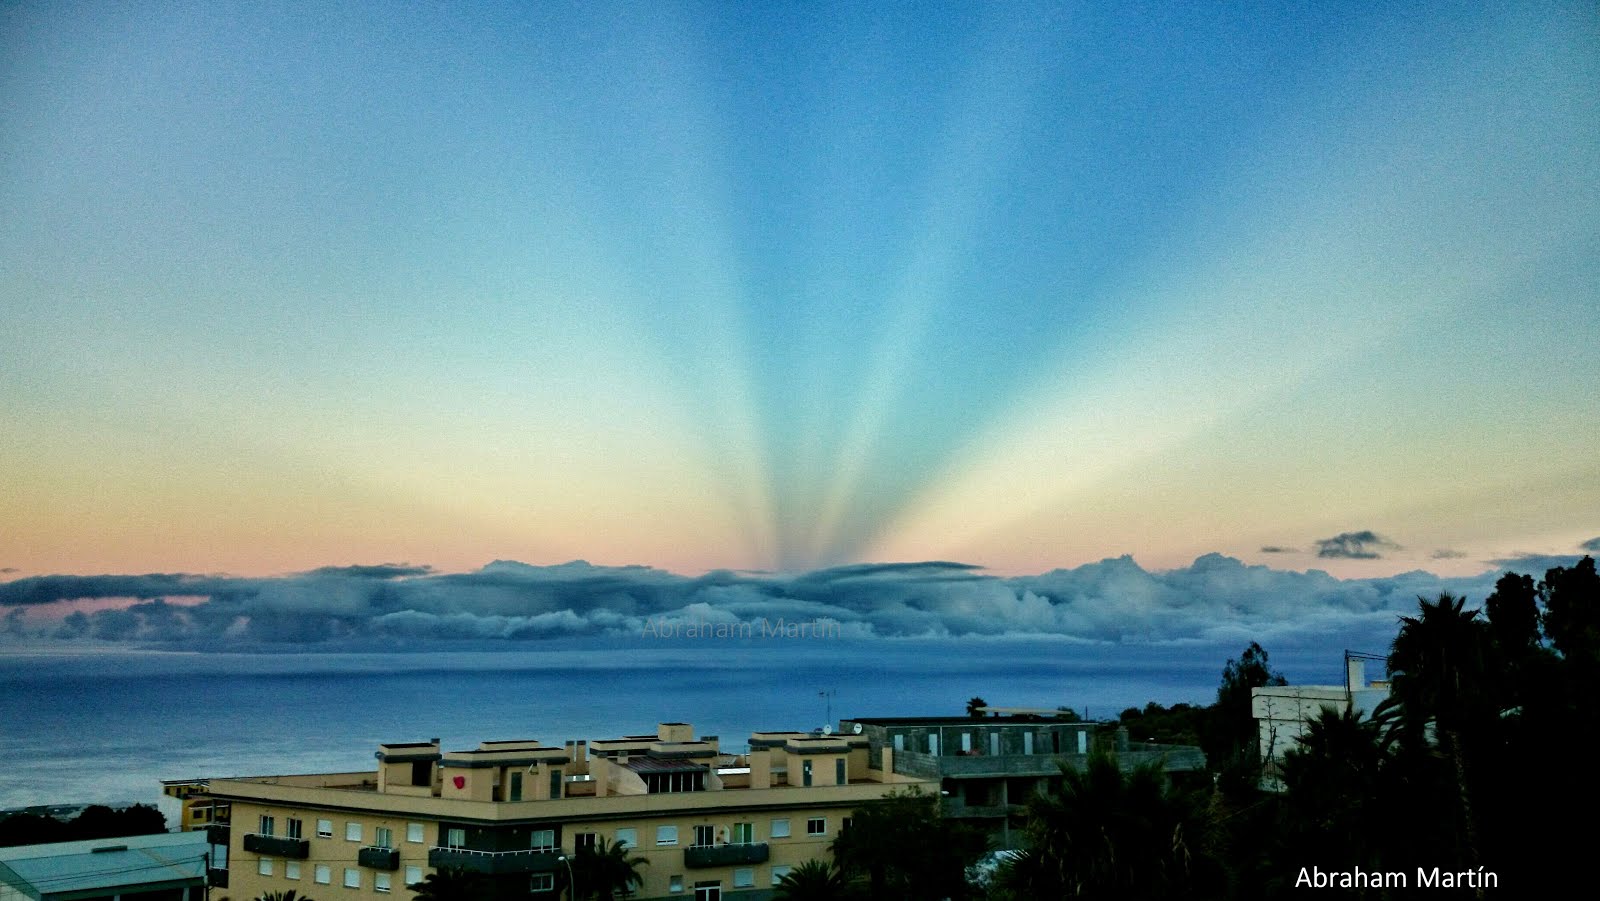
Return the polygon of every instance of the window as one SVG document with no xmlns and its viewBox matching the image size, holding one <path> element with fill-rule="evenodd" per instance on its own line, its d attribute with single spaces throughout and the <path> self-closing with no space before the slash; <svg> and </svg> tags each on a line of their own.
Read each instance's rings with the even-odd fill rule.
<svg viewBox="0 0 1600 901">
<path fill-rule="evenodd" d="M 422 867 L 407 865 L 404 870 L 405 886 L 410 887 L 418 884 L 423 881 Z"/>
<path fill-rule="evenodd" d="M 510 774 L 510 778 L 509 795 L 508 800 L 514 802 L 520 802 L 523 798 L 523 773 L 519 771 L 515 771 Z"/>
<path fill-rule="evenodd" d="M 465 832 L 464 828 L 452 828 L 447 830 L 446 839 L 446 846 L 450 848 L 463 848 L 465 845 Z"/>
<path fill-rule="evenodd" d="M 274 872 L 273 859 L 268 857 L 261 857 L 258 862 L 258 874 L 265 876 L 272 876 Z"/>
<path fill-rule="evenodd" d="M 989 734 L 989 752 L 991 756 L 998 756 L 1000 753 L 1000 735 L 997 731 Z"/>
<path fill-rule="evenodd" d="M 693 847 L 711 847 L 714 843 L 714 831 L 712 826 L 708 825 L 697 825 L 693 827 L 694 833 Z"/>
<path fill-rule="evenodd" d="M 753 844 L 755 840 L 754 836 L 753 823 L 734 823 L 732 829 L 730 842 L 734 844 Z"/>
<path fill-rule="evenodd" d="M 345 868 L 343 885 L 348 888 L 360 888 L 361 884 L 361 879 L 360 870 L 355 868 Z"/>
<path fill-rule="evenodd" d="M 939 736 L 936 734 L 930 734 L 928 737 L 928 753 L 935 756 L 939 755 Z"/>
<path fill-rule="evenodd" d="M 314 869 L 314 881 L 319 884 L 331 884 L 331 867 L 326 865 L 316 865 Z"/>
<path fill-rule="evenodd" d="M 961 748 L 964 753 L 972 751 L 972 735 L 968 732 L 962 732 L 960 737 L 961 739 Z"/>
<path fill-rule="evenodd" d="M 333 837 L 333 825 L 331 819 L 317 819 L 317 833 L 318 837 L 329 838 Z"/>
<path fill-rule="evenodd" d="M 904 741 L 905 736 L 902 734 L 897 734 L 893 736 L 893 746 L 895 751 L 903 751 L 905 742 Z"/>
<path fill-rule="evenodd" d="M 358 822 L 347 822 L 345 834 L 346 841 L 360 842 L 362 840 L 363 830 L 362 824 Z"/>
<path fill-rule="evenodd" d="M 294 860 L 285 861 L 284 876 L 286 879 L 297 880 L 301 878 L 301 865 L 299 861 Z"/>
<path fill-rule="evenodd" d="M 587 848 L 592 849 L 597 845 L 598 833 L 588 832 L 586 833 L 577 833 L 574 837 L 574 847 L 575 851 Z"/>
<path fill-rule="evenodd" d="M 791 867 L 786 865 L 776 865 L 772 867 L 772 884 L 777 885 L 781 884 L 784 878 L 790 871 Z"/>
<path fill-rule="evenodd" d="M 666 826 L 658 826 L 656 832 L 656 846 L 669 846 L 678 844 L 678 831 L 676 826 L 664 825 Z"/>
<path fill-rule="evenodd" d="M 424 828 L 423 824 L 417 823 L 409 823 L 407 826 L 406 841 L 410 843 L 420 843 L 424 842 Z"/>
<path fill-rule="evenodd" d="M 669 879 L 669 892 L 676 893 L 682 892 L 684 888 L 683 875 L 672 875 Z"/>
<path fill-rule="evenodd" d="M 835 783 L 841 785 L 847 784 L 846 762 L 843 758 L 835 760 Z"/>
<path fill-rule="evenodd" d="M 549 797 L 552 799 L 559 799 L 562 797 L 563 773 L 560 769 L 552 769 L 549 775 Z"/>
<path fill-rule="evenodd" d="M 790 836 L 790 820 L 786 819 L 775 819 L 771 821 L 770 832 L 770 837 L 775 838 L 785 838 Z"/>
<path fill-rule="evenodd" d="M 259 819 L 259 825 L 258 834 L 265 836 L 273 836 L 275 833 L 274 816 L 261 815 Z"/>
<path fill-rule="evenodd" d="M 841 833 L 848 832 L 852 824 L 852 817 L 843 817 L 841 823 Z"/>
<path fill-rule="evenodd" d="M 615 839 L 615 844 L 625 844 L 630 847 L 638 848 L 637 830 L 634 828 L 620 828 L 616 830 Z"/>
<path fill-rule="evenodd" d="M 549 892 L 553 891 L 555 887 L 554 874 L 548 873 L 537 873 L 531 875 L 530 882 L 530 891 L 535 892 Z"/>
<path fill-rule="evenodd" d="M 695 901 L 721 901 L 720 886 L 720 882 L 698 882 L 695 887 Z"/>
<path fill-rule="evenodd" d="M 826 827 L 825 818 L 809 818 L 807 822 L 807 835 L 822 835 L 826 834 Z"/>
<path fill-rule="evenodd" d="M 296 818 L 288 818 L 285 823 L 286 827 L 286 836 L 291 839 L 301 839 L 303 831 L 303 820 Z"/>
<path fill-rule="evenodd" d="M 424 787 L 432 785 L 432 761 L 413 761 L 411 769 L 411 785 L 415 787 Z"/>
<path fill-rule="evenodd" d="M 811 786 L 813 783 L 813 762 L 809 760 L 803 761 L 803 786 Z"/>
<path fill-rule="evenodd" d="M 555 849 L 555 833 L 553 829 L 533 830 L 531 834 L 530 848 L 534 850 L 543 851 L 551 851 Z"/>
<path fill-rule="evenodd" d="M 376 872 L 374 875 L 374 890 L 379 893 L 390 893 L 392 887 L 391 878 L 391 874 L 387 872 Z"/>
<path fill-rule="evenodd" d="M 734 888 L 754 886 L 755 872 L 753 868 L 737 868 L 733 870 L 732 879 L 732 883 Z"/>
<path fill-rule="evenodd" d="M 1026 755 L 1032 755 L 1034 752 L 1034 733 L 1026 733 L 1023 735 L 1024 743 L 1024 749 L 1023 753 Z"/>
<path fill-rule="evenodd" d="M 392 829 L 388 827 L 375 827 L 374 832 L 374 840 L 373 844 L 375 847 L 388 849 L 394 847 Z"/>
</svg>

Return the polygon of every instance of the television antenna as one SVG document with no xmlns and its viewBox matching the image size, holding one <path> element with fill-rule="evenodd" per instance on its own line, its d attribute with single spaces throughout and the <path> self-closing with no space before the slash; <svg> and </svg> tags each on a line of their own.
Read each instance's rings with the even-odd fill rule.
<svg viewBox="0 0 1600 901">
<path fill-rule="evenodd" d="M 826 690 L 819 690 L 818 695 L 825 700 L 825 718 L 824 723 L 831 729 L 832 718 L 831 711 L 831 699 L 837 695 L 837 689 L 830 689 Z"/>
</svg>

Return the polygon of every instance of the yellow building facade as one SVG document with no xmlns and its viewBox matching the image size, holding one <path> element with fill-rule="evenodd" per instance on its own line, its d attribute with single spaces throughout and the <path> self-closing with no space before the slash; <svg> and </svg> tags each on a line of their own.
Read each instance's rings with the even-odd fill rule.
<svg viewBox="0 0 1600 901">
<path fill-rule="evenodd" d="M 533 741 L 489 741 L 467 751 L 442 751 L 437 741 L 380 745 L 376 771 L 208 780 L 208 797 L 231 808 L 231 827 L 210 830 L 227 872 L 217 874 L 235 898 L 293 889 L 322 901 L 412 897 L 407 887 L 448 866 L 480 875 L 485 898 L 556 899 L 580 847 L 625 842 L 644 880 L 631 898 L 706 901 L 764 901 L 785 873 L 807 860 L 830 860 L 829 847 L 856 807 L 899 789 L 939 790 L 937 782 L 900 775 L 882 761 L 869 761 L 866 737 L 785 732 L 754 732 L 742 754 L 723 753 L 715 736 L 695 738 L 689 724 L 666 723 L 653 734 L 552 746 Z"/>
</svg>

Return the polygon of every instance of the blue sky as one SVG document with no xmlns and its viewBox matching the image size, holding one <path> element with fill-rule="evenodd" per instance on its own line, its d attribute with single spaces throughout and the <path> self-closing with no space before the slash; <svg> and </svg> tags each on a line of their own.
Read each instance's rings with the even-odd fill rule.
<svg viewBox="0 0 1600 901">
<path fill-rule="evenodd" d="M 1022 575 L 1128 555 L 1159 571 L 1216 551 L 1253 563 L 1367 579 L 1419 568 L 1464 577 L 1520 554 L 1571 554 L 1600 533 L 1600 324 L 1600 30 L 1591 4 L 471 4 L 4 4 L 0 16 L 0 308 L 10 329 L 0 368 L 1 565 L 14 576 L 161 571 L 261 575 L 352 563 L 406 562 L 464 572 L 494 559 L 796 572 L 859 562 L 953 560 Z M 1371 531 L 1373 556 L 1320 555 L 1318 542 Z"/>
</svg>

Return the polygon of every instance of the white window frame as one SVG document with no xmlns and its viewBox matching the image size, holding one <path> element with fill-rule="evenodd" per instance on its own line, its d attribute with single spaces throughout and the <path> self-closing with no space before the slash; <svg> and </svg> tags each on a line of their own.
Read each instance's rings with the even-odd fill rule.
<svg viewBox="0 0 1600 901">
<path fill-rule="evenodd" d="M 258 827 L 258 834 L 262 836 L 274 836 L 275 832 L 275 816 L 264 814 L 259 816 Z"/>
<path fill-rule="evenodd" d="M 344 870 L 344 877 L 343 886 L 348 888 L 361 889 L 361 872 L 359 868 L 352 868 L 346 867 Z"/>
<path fill-rule="evenodd" d="M 656 828 L 655 843 L 657 847 L 677 846 L 678 842 L 678 829 L 676 825 L 661 825 Z"/>
<path fill-rule="evenodd" d="M 424 825 L 420 823 L 407 823 L 406 841 L 409 843 L 423 843 L 425 839 Z"/>
<path fill-rule="evenodd" d="M 555 890 L 555 875 L 552 873 L 535 873 L 530 875 L 530 892 L 550 892 Z"/>
<path fill-rule="evenodd" d="M 346 822 L 345 840 L 358 843 L 362 841 L 364 832 L 363 825 L 359 822 Z"/>
<path fill-rule="evenodd" d="M 774 865 L 772 868 L 772 884 L 776 886 L 781 884 L 783 879 L 790 871 L 791 867 L 787 865 Z"/>
<path fill-rule="evenodd" d="M 731 827 L 729 843 L 740 845 L 755 844 L 754 822 L 734 822 Z"/>
<path fill-rule="evenodd" d="M 285 823 L 285 837 L 297 840 L 303 838 L 303 821 L 298 818 L 286 818 Z"/>
<path fill-rule="evenodd" d="M 822 817 L 813 817 L 808 819 L 807 824 L 807 836 L 827 835 L 826 818 Z"/>
<path fill-rule="evenodd" d="M 330 819 L 317 819 L 317 836 L 323 838 L 333 838 L 333 821 Z"/>
<path fill-rule="evenodd" d="M 628 847 L 638 849 L 638 840 L 637 829 L 632 827 L 625 827 L 616 830 L 614 840 L 616 844 L 626 843 Z"/>
<path fill-rule="evenodd" d="M 769 834 L 771 838 L 787 838 L 791 836 L 790 827 L 790 820 L 786 818 L 771 820 Z"/>
<path fill-rule="evenodd" d="M 258 874 L 267 877 L 274 876 L 273 859 L 269 857 L 261 857 L 258 861 Z"/>
<path fill-rule="evenodd" d="M 408 888 L 413 885 L 419 884 L 423 881 L 424 877 L 421 866 L 406 865 L 404 869 L 405 886 Z"/>
<path fill-rule="evenodd" d="M 284 866 L 284 879 L 299 880 L 301 877 L 300 861 L 296 860 L 286 860 Z"/>
<path fill-rule="evenodd" d="M 377 826 L 374 829 L 374 834 L 373 847 L 388 849 L 394 849 L 393 831 L 391 827 Z"/>
<path fill-rule="evenodd" d="M 684 877 L 681 875 L 673 875 L 669 877 L 669 884 L 668 891 L 671 893 L 680 893 L 684 891 Z"/>
<path fill-rule="evenodd" d="M 735 868 L 732 872 L 732 886 L 735 888 L 742 888 L 753 887 L 755 884 L 755 869 L 747 867 L 745 868 Z"/>
<path fill-rule="evenodd" d="M 465 828 L 451 828 L 446 831 L 446 842 L 445 847 L 452 848 L 463 848 L 465 845 Z"/>
<path fill-rule="evenodd" d="M 314 866 L 314 881 L 318 884 L 327 885 L 331 884 L 331 866 L 327 865 L 319 864 Z"/>
<path fill-rule="evenodd" d="M 392 889 L 392 881 L 390 872 L 374 872 L 374 891 L 378 893 L 391 893 Z"/>
<path fill-rule="evenodd" d="M 552 851 L 556 849 L 554 829 L 540 829 L 531 831 L 530 838 L 530 849 L 537 851 Z"/>
</svg>

